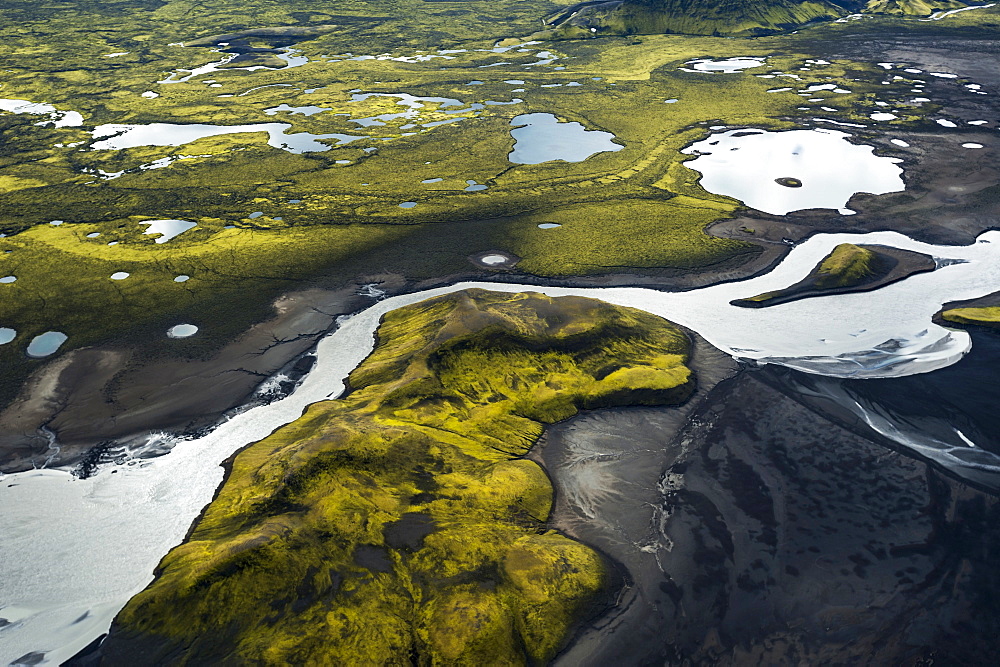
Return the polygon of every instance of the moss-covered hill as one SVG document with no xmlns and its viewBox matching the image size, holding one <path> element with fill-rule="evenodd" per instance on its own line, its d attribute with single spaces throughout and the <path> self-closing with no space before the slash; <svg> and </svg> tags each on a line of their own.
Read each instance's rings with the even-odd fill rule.
<svg viewBox="0 0 1000 667">
<path fill-rule="evenodd" d="M 963 7 L 967 4 L 956 0 L 944 0 L 938 3 L 929 3 L 923 0 L 831 0 L 614 0 L 602 2 L 583 2 L 548 18 L 553 33 L 549 36 L 572 37 L 612 34 L 646 34 L 675 33 L 699 35 L 724 35 L 753 36 L 793 29 L 813 21 L 834 19 L 855 12 L 915 15 L 927 15 L 939 10 Z"/>
<path fill-rule="evenodd" d="M 385 315 L 374 352 L 351 374 L 349 396 L 311 406 L 302 418 L 239 453 L 221 490 L 187 540 L 163 559 L 157 580 L 123 609 L 104 648 L 104 664 L 518 664 L 547 660 L 560 648 L 575 620 L 607 583 L 601 558 L 589 548 L 546 528 L 553 490 L 543 469 L 523 457 L 547 425 L 589 408 L 677 403 L 693 390 L 686 335 L 668 322 L 643 312 L 578 297 L 551 298 L 535 294 L 501 294 L 474 289 L 426 301 Z"/>
</svg>

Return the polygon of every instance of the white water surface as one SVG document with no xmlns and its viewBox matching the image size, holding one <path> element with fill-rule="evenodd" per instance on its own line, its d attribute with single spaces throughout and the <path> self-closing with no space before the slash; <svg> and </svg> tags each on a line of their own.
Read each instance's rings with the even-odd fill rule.
<svg viewBox="0 0 1000 667">
<path fill-rule="evenodd" d="M 0 99 L 0 111 L 4 111 L 17 114 L 23 114 L 47 116 L 48 120 L 38 122 L 36 125 L 43 126 L 50 125 L 57 128 L 68 127 L 77 127 L 83 124 L 83 116 L 77 111 L 59 111 L 52 104 L 30 102 L 26 100 L 12 99 Z"/>
<path fill-rule="evenodd" d="M 958 13 L 978 9 L 986 9 L 995 6 L 996 3 L 988 3 L 990 4 L 977 5 L 960 8 L 947 11 L 939 11 L 932 14 L 926 19 L 917 19 L 921 21 L 937 21 Z"/>
<path fill-rule="evenodd" d="M 119 150 L 143 146 L 179 146 L 209 137 L 232 134 L 251 133 L 268 133 L 267 145 L 293 153 L 322 152 L 330 150 L 331 146 L 320 142 L 324 140 L 336 140 L 337 147 L 364 137 L 335 133 L 318 135 L 306 132 L 287 134 L 293 125 L 286 123 L 264 123 L 237 125 L 151 123 L 146 125 L 132 124 L 105 124 L 97 126 L 92 132 L 93 138 L 98 140 L 89 145 L 91 150 Z"/>
<path fill-rule="evenodd" d="M 746 69 L 751 69 L 763 66 L 767 58 L 761 57 L 731 57 L 733 58 L 715 60 L 710 58 L 698 59 L 692 60 L 685 63 L 688 67 L 678 68 L 684 71 L 695 72 L 719 72 L 728 74 L 741 72 Z"/>
<path fill-rule="evenodd" d="M 201 438 L 180 442 L 162 457 L 102 470 L 92 478 L 79 481 L 63 470 L 42 470 L 6 475 L 0 483 L 0 616 L 11 623 L 0 629 L 0 664 L 6 664 L 30 652 L 44 653 L 47 663 L 64 661 L 106 631 L 117 611 L 152 580 L 154 567 L 171 548 L 177 545 L 224 477 L 220 464 L 233 453 L 299 417 L 308 404 L 341 395 L 345 377 L 372 351 L 375 330 L 383 313 L 436 296 L 469 288 L 591 297 L 648 311 L 695 330 L 720 349 L 737 356 L 837 377 L 887 377 L 927 372 L 956 362 L 972 347 L 969 334 L 932 325 L 931 318 L 944 302 L 977 297 L 1000 289 L 1000 232 L 990 231 L 971 246 L 932 246 L 893 232 L 817 235 L 795 247 L 780 265 L 764 276 L 685 292 L 664 292 L 641 288 L 561 288 L 510 284 L 466 283 L 384 299 L 352 317 L 343 319 L 339 328 L 318 344 L 316 365 L 291 396 L 238 414 Z M 730 306 L 728 301 L 780 288 L 798 282 L 839 243 L 885 244 L 945 259 L 964 260 L 870 292 L 806 299 L 759 310 Z"/>
<path fill-rule="evenodd" d="M 190 221 L 169 219 L 145 221 L 138 224 L 149 226 L 143 233 L 145 235 L 158 235 L 154 242 L 160 244 L 167 243 L 172 239 L 185 232 L 196 227 L 196 223 Z"/>
<path fill-rule="evenodd" d="M 792 211 L 822 208 L 843 210 L 852 196 L 859 192 L 882 194 L 905 190 L 899 158 L 876 156 L 872 146 L 853 144 L 847 141 L 849 133 L 818 127 L 811 130 L 768 131 L 757 129 L 736 129 L 714 134 L 680 151 L 698 157 L 683 164 L 687 167 L 703 174 L 699 184 L 710 192 L 732 197 L 759 211 L 783 216 Z M 783 177 L 801 180 L 801 187 L 790 188 L 775 182 Z"/>
<path fill-rule="evenodd" d="M 288 69 L 308 64 L 309 60 L 307 56 L 297 55 L 299 51 L 290 47 L 283 47 L 282 52 L 274 55 L 286 63 L 281 69 L 261 65 L 242 67 L 226 67 L 227 64 L 237 58 L 239 54 L 235 53 L 226 53 L 220 60 L 192 69 L 180 69 L 170 73 L 166 78 L 156 83 L 163 84 L 171 84 L 188 82 L 194 78 L 206 74 L 239 70 L 248 71 Z M 222 53 L 217 49 L 212 49 L 216 53 Z M 181 72 L 188 72 L 182 76 Z"/>
</svg>

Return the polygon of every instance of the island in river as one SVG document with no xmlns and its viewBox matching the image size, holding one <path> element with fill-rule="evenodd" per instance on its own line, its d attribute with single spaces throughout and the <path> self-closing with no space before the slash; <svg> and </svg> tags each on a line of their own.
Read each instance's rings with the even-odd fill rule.
<svg viewBox="0 0 1000 667">
<path fill-rule="evenodd" d="M 730 302 L 735 306 L 757 308 L 766 307 L 810 297 L 874 290 L 906 278 L 917 273 L 935 270 L 937 265 L 934 259 L 927 255 L 889 247 L 866 246 L 851 244 L 842 244 L 834 248 L 804 279 L 789 287 Z"/>
</svg>

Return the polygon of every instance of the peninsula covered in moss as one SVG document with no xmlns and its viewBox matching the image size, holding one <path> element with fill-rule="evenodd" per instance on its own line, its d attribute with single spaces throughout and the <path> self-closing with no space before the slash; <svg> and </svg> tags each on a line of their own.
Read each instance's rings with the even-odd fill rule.
<svg viewBox="0 0 1000 667">
<path fill-rule="evenodd" d="M 236 455 L 227 480 L 186 541 L 163 558 L 156 581 L 124 608 L 101 651 L 111 663 L 192 664 L 227 662 L 262 664 L 468 664 L 488 657 L 495 665 L 548 661 L 561 648 L 578 617 L 596 600 L 609 581 L 598 553 L 546 527 L 554 491 L 544 470 L 524 457 L 547 425 L 568 418 L 580 410 L 614 406 L 677 404 L 693 392 L 688 336 L 667 321 L 644 312 L 589 299 L 468 290 L 432 299 L 388 313 L 378 330 L 376 350 L 349 376 L 350 393 L 344 398 L 313 404 L 300 419 Z"/>
<path fill-rule="evenodd" d="M 837 246 L 801 281 L 783 289 L 731 301 L 734 306 L 754 308 L 766 307 L 810 297 L 873 290 L 903 279 L 917 273 L 935 270 L 934 259 L 925 254 L 881 246 L 867 246 L 845 243 Z"/>
</svg>

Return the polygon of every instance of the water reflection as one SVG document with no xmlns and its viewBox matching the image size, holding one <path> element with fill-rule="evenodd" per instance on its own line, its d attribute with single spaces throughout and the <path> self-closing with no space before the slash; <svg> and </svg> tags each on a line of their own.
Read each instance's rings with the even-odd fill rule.
<svg viewBox="0 0 1000 667">
<path fill-rule="evenodd" d="M 66 334 L 56 331 L 49 331 L 33 338 L 27 349 L 27 356 L 35 358 L 40 358 L 49 356 L 57 351 L 68 338 Z"/>
<path fill-rule="evenodd" d="M 517 141 L 507 159 L 514 164 L 536 164 L 552 161 L 580 162 L 599 152 L 613 152 L 621 150 L 623 146 L 612 141 L 615 137 L 612 133 L 594 130 L 588 130 L 579 122 L 560 122 L 553 114 L 547 113 L 520 114 L 511 121 L 512 130 L 510 135 Z"/>
</svg>

